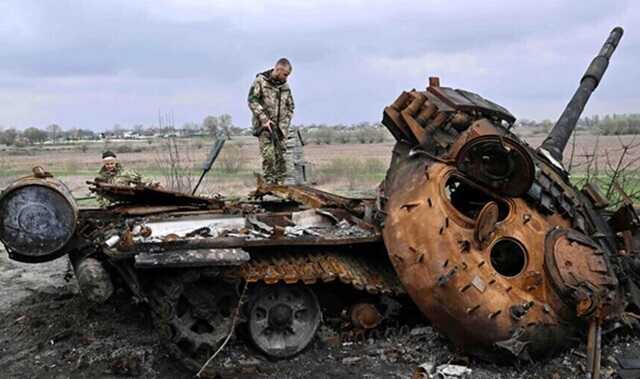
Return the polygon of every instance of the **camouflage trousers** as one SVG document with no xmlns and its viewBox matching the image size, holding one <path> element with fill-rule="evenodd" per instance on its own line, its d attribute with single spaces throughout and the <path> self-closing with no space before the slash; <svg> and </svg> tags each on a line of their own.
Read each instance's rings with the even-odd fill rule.
<svg viewBox="0 0 640 379">
<path fill-rule="evenodd" d="M 283 184 L 287 175 L 286 154 L 286 146 L 283 140 L 281 145 L 274 145 L 268 133 L 262 133 L 259 137 L 259 147 L 262 158 L 262 165 L 263 175 L 266 182 L 276 184 Z"/>
</svg>

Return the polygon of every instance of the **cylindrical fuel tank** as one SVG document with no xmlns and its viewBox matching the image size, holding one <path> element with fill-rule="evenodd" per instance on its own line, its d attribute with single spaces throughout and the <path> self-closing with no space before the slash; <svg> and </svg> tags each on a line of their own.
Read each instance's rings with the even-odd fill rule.
<svg viewBox="0 0 640 379">
<path fill-rule="evenodd" d="M 78 214 L 78 209 L 69 189 L 60 181 L 51 177 L 40 178 L 36 177 L 25 177 L 13 183 L 0 193 L 0 240 L 8 250 L 10 258 L 18 261 L 35 263 L 48 261 L 57 258 L 65 252 L 64 248 L 71 239 L 75 232 Z"/>
</svg>

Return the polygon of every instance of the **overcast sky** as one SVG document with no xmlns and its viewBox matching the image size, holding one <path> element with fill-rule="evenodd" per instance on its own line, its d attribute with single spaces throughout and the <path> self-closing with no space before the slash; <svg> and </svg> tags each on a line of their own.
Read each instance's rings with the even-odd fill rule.
<svg viewBox="0 0 640 379">
<path fill-rule="evenodd" d="M 184 0 L 14 1 L 0 0 L 0 126 L 21 128 L 58 123 L 65 128 L 78 127 L 99 130 L 119 124 L 125 127 L 140 123 L 146 125 L 157 122 L 158 112 L 173 113 L 177 127 L 186 122 L 201 122 L 206 115 L 231 114 L 236 125 L 248 126 L 250 114 L 246 105 L 247 90 L 256 74 L 270 67 L 277 58 L 287 56 L 295 66 L 290 81 L 296 103 L 295 123 L 350 123 L 360 121 L 379 121 L 383 107 L 393 101 L 402 90 L 424 87 L 429 76 L 440 76 L 442 85 L 468 89 L 505 106 L 519 118 L 554 119 L 559 114 L 578 84 L 579 78 L 614 26 L 623 26 L 626 32 L 603 80 L 588 105 L 585 114 L 640 112 L 640 2 L 636 1 L 466 1 L 354 1 L 346 0 L 214 1 Z"/>
</svg>

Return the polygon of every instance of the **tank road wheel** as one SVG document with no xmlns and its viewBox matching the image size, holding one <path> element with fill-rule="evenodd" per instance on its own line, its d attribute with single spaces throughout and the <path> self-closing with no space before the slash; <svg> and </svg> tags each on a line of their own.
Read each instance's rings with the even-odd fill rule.
<svg viewBox="0 0 640 379">
<path fill-rule="evenodd" d="M 320 307 L 317 298 L 311 289 L 305 286 L 296 284 L 292 285 L 279 284 L 261 286 L 257 287 L 250 307 L 248 321 L 249 335 L 256 347 L 268 356 L 276 358 L 283 358 L 290 357 L 300 352 L 307 347 L 314 337 L 322 318 Z"/>
<path fill-rule="evenodd" d="M 153 316 L 162 337 L 172 354 L 188 368 L 195 371 L 199 370 L 206 360 L 219 348 L 230 331 L 234 309 L 237 305 L 239 296 L 235 286 L 216 277 L 196 272 L 192 272 L 188 274 L 168 279 L 159 280 L 152 289 L 151 303 Z"/>
</svg>

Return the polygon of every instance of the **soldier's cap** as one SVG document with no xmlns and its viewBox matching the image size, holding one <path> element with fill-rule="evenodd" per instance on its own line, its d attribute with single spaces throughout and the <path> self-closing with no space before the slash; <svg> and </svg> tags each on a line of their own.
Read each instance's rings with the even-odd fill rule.
<svg viewBox="0 0 640 379">
<path fill-rule="evenodd" d="M 114 159 L 116 158 L 116 154 L 111 151 L 107 150 L 109 151 L 105 151 L 102 155 L 102 159 L 114 158 Z"/>
</svg>

